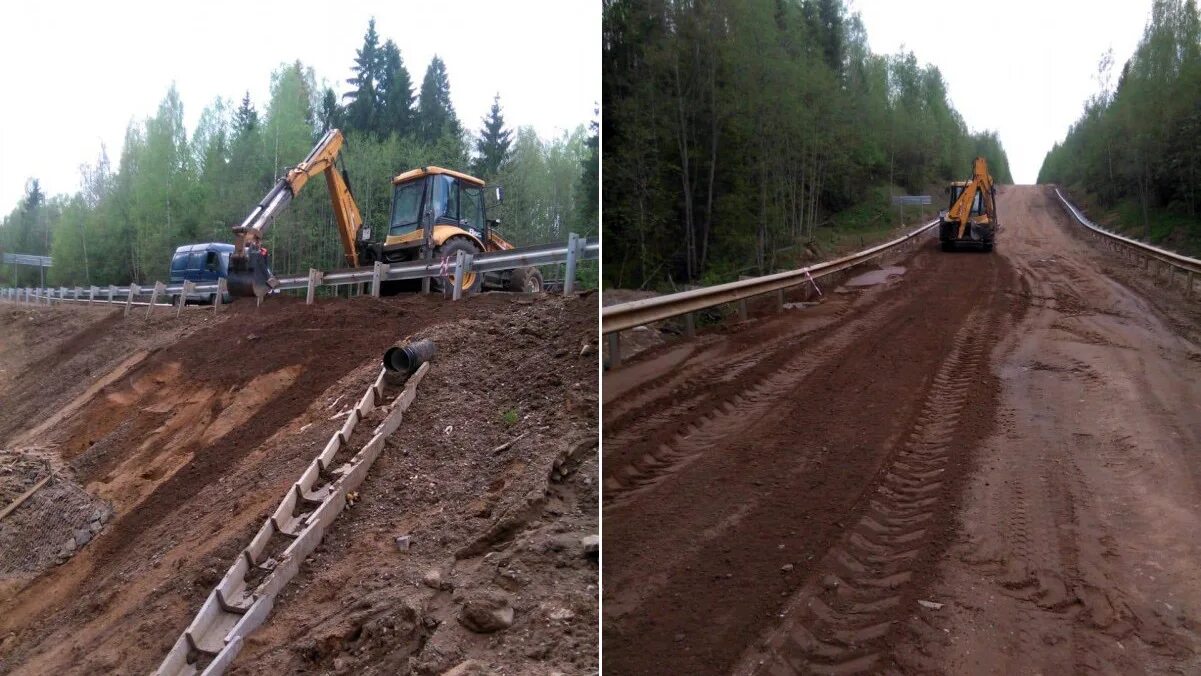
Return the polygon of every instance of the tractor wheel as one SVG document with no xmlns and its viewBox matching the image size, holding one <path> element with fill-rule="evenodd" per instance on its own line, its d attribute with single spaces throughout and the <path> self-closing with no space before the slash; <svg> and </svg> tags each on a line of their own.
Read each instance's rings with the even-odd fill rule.
<svg viewBox="0 0 1201 676">
<path fill-rule="evenodd" d="M 515 269 L 512 272 L 506 289 L 512 292 L 535 293 L 539 293 L 543 291 L 543 281 L 541 273 L 537 268 L 529 267 Z"/>
<path fill-rule="evenodd" d="M 447 241 L 440 247 L 435 250 L 435 259 L 440 260 L 445 257 L 452 267 L 457 257 L 457 252 L 462 251 L 466 254 L 478 254 L 479 250 L 474 243 L 464 237 L 456 237 Z M 463 282 L 463 295 L 468 295 L 479 291 L 482 284 L 482 275 L 473 271 L 468 273 Z M 453 293 L 455 282 L 455 276 L 451 274 L 446 277 L 435 277 L 433 281 L 435 289 L 446 294 Z"/>
</svg>

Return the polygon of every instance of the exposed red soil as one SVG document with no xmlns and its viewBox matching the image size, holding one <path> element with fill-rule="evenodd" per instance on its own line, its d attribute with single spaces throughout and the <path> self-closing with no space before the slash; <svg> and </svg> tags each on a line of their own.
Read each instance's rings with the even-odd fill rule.
<svg viewBox="0 0 1201 676">
<path fill-rule="evenodd" d="M 153 669 L 261 521 L 342 421 L 332 416 L 359 397 L 378 371 L 383 349 L 408 335 L 427 335 L 439 342 L 440 354 L 398 436 L 411 440 L 386 451 L 375 468 L 390 473 L 381 485 L 374 472 L 360 489 L 362 501 L 338 520 L 316 559 L 339 566 L 338 582 L 356 585 L 406 564 L 420 567 L 490 530 L 490 516 L 466 506 L 490 487 L 496 513 L 536 488 L 570 497 L 571 513 L 534 510 L 504 538 L 485 542 L 471 562 L 558 527 L 579 539 L 596 531 L 595 508 L 587 508 L 589 483 L 595 504 L 596 373 L 595 296 L 576 299 L 485 294 L 457 303 L 418 297 L 326 301 L 311 308 L 291 301 L 233 308 L 215 320 L 201 310 L 187 312 L 181 324 L 104 314 L 20 365 L 16 356 L 4 365 L 19 369 L 5 393 L 20 391 L 29 412 L 75 408 L 44 430 L 39 416 L 0 416 L 2 444 L 39 448 L 117 511 L 100 535 L 65 564 L 34 578 L 9 579 L 0 594 L 0 672 L 144 672 Z M 374 648 L 416 668 L 459 657 L 515 673 L 534 658 L 500 648 L 528 633 L 534 642 L 558 641 L 564 627 L 539 627 L 532 613 L 515 599 L 519 619 L 511 630 L 436 658 L 422 650 L 430 636 L 453 645 L 455 632 L 437 627 L 461 605 L 455 601 L 428 615 L 409 581 L 393 578 L 397 587 L 386 600 L 415 606 L 424 639 L 416 642 L 375 636 Z M 278 668 L 313 670 L 344 664 L 358 645 L 301 650 L 305 631 L 325 631 L 308 623 L 312 608 L 300 611 L 301 625 L 266 626 L 252 637 L 236 666 L 256 672 Z M 595 561 L 590 564 L 577 543 L 567 560 L 531 575 L 531 589 L 557 584 L 573 607 L 579 656 L 561 651 L 554 659 L 585 668 L 596 660 Z M 149 354 L 100 388 L 57 378 L 58 371 L 81 359 L 79 350 L 101 355 L 91 372 L 102 377 L 129 355 L 131 345 Z M 29 345 L 49 338 L 56 328 L 41 313 L 79 323 L 77 308 L 3 309 L 36 318 L 4 334 Z M 276 604 L 276 617 L 307 603 L 342 605 L 323 581 L 312 595 L 308 570 Z M 391 535 L 379 537 L 374 528 L 403 518 L 419 528 L 417 555 L 399 561 Z M 413 481 L 417 471 L 438 475 L 441 491 L 428 491 Z M 508 454 L 488 454 L 510 434 L 528 433 Z M 492 581 L 464 573 L 457 582 L 464 588 L 488 587 Z M 553 460 L 570 451 L 574 461 L 552 479 Z M 456 418 L 454 435 L 427 421 L 445 416 Z M 420 463 L 390 458 L 420 448 Z M 34 360 L 46 368 L 43 376 L 29 368 Z M 455 510 L 466 510 L 460 519 L 444 518 Z"/>
<path fill-rule="evenodd" d="M 996 255 L 940 253 L 932 239 L 904 263 L 905 275 L 862 290 L 830 294 L 821 306 L 769 316 L 649 350 L 626 368 L 606 373 L 604 387 L 605 673 L 1023 673 L 1153 665 L 1152 671 L 1192 670 L 1198 653 L 1196 573 L 1185 562 L 1201 545 L 1189 523 L 1201 508 L 1201 461 L 1187 449 L 1201 447 L 1197 350 L 1180 324 L 1104 274 L 1115 262 L 1076 242 L 1043 188 L 1012 188 L 1000 197 L 1005 226 Z M 1128 463 L 1155 467 L 1164 491 L 1129 484 Z M 1151 603 L 1166 595 L 1178 618 Z M 1138 549 L 1155 552 L 1153 565 L 1139 559 Z M 1150 519 L 1152 510 L 1165 510 L 1170 518 Z"/>
</svg>

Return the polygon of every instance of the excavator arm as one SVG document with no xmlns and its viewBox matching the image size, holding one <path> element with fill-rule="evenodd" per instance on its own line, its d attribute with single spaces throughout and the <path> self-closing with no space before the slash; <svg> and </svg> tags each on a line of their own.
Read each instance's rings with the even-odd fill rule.
<svg viewBox="0 0 1201 676">
<path fill-rule="evenodd" d="M 235 296 L 264 296 L 274 283 L 261 250 L 261 241 L 266 230 L 309 180 L 319 174 L 324 173 L 348 266 L 358 267 L 358 255 L 354 240 L 362 222 L 360 211 L 352 195 L 344 173 L 338 170 L 334 163 L 344 144 L 344 137 L 338 129 L 332 129 L 325 134 L 304 160 L 286 173 L 257 205 L 241 224 L 232 228 L 235 238 L 235 249 L 231 256 L 227 282 L 230 293 Z"/>
<path fill-rule="evenodd" d="M 958 223 L 958 238 L 962 239 L 969 225 L 972 207 L 977 193 L 981 194 L 983 213 L 994 221 L 996 217 L 996 210 L 993 197 L 993 180 L 988 171 L 986 159 L 978 156 L 974 161 L 973 176 L 947 214 L 947 219 Z"/>
</svg>

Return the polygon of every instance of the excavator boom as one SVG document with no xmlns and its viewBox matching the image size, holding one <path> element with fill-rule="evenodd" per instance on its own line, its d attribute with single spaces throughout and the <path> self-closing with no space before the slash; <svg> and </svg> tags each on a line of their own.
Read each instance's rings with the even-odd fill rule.
<svg viewBox="0 0 1201 676">
<path fill-rule="evenodd" d="M 998 222 L 993 179 L 989 173 L 986 158 L 978 157 L 974 159 L 972 176 L 968 181 L 953 183 L 948 189 L 952 196 L 950 208 L 941 215 L 940 238 L 944 250 L 950 250 L 960 243 L 976 244 L 991 251 Z"/>
<path fill-rule="evenodd" d="M 345 140 L 339 129 L 333 129 L 325 133 L 305 159 L 285 174 L 256 206 L 241 224 L 232 228 L 235 236 L 235 249 L 231 256 L 227 282 L 230 294 L 234 296 L 264 296 L 275 284 L 261 249 L 262 237 L 266 230 L 312 177 L 324 173 L 347 262 L 350 267 L 358 267 L 358 257 L 354 240 L 362 224 L 361 214 L 351 192 L 344 173 L 337 169 L 335 162 Z"/>
</svg>

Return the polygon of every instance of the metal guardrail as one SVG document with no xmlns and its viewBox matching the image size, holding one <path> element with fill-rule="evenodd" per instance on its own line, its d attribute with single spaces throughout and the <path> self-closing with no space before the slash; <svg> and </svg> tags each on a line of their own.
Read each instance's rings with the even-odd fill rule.
<svg viewBox="0 0 1201 676">
<path fill-rule="evenodd" d="M 808 283 L 815 279 L 859 265 L 899 246 L 914 242 L 915 238 L 939 224 L 936 219 L 899 238 L 844 257 L 802 268 L 723 284 L 614 305 L 602 308 L 602 333 L 609 336 L 610 364 L 615 367 L 620 365 L 619 332 L 649 323 L 687 315 L 689 335 L 694 331 L 693 312 L 733 302 L 740 302 L 740 313 L 745 319 L 746 313 L 745 301 L 752 297 Z"/>
<path fill-rule="evenodd" d="M 600 244 L 597 237 L 582 238 L 572 233 L 566 243 L 539 245 L 503 251 L 484 253 L 441 261 L 389 264 L 378 263 L 372 268 L 340 269 L 326 272 L 311 269 L 308 275 L 283 277 L 278 280 L 280 290 L 308 289 L 307 302 L 313 303 L 316 287 L 371 284 L 371 294 L 378 297 L 381 282 L 453 275 L 460 281 L 469 272 L 487 273 L 524 267 L 565 263 L 569 269 L 563 293 L 572 294 L 576 261 L 599 259 Z M 224 291 L 224 280 L 218 283 L 198 284 L 189 282 L 168 285 L 158 282 L 144 288 L 137 284 L 121 287 L 0 288 L 0 300 L 47 304 L 59 302 L 88 303 L 118 303 L 126 305 L 127 314 L 132 306 L 173 306 L 157 302 L 161 299 L 179 296 L 214 295 L 219 298 Z M 148 301 L 139 300 L 148 296 Z"/>
<path fill-rule="evenodd" d="M 1193 294 L 1194 276 L 1201 272 L 1201 260 L 1194 259 L 1111 232 L 1097 225 L 1091 221 L 1056 188 L 1055 192 L 1062 205 L 1071 217 L 1094 234 L 1102 238 L 1116 248 L 1120 247 L 1142 257 L 1144 266 L 1149 266 L 1151 260 L 1159 260 L 1168 270 L 1174 268 L 1185 272 L 1185 286 L 1186 296 L 1191 298 Z"/>
</svg>

